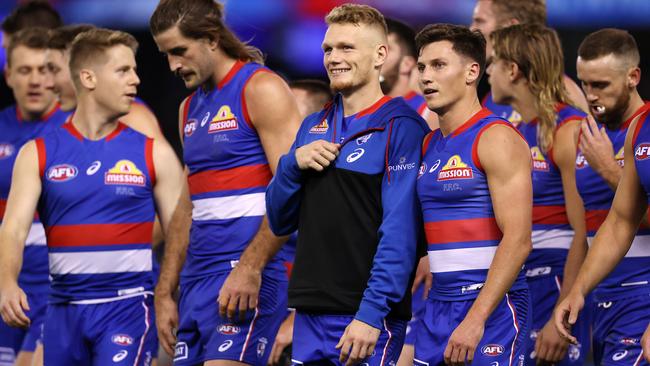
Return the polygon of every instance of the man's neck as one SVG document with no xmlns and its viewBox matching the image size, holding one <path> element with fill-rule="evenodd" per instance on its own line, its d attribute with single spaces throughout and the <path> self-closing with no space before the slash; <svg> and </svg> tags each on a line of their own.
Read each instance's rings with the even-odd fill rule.
<svg viewBox="0 0 650 366">
<path fill-rule="evenodd" d="M 402 75 L 400 74 L 394 86 L 390 92 L 387 95 L 391 97 L 399 97 L 404 96 L 412 90 L 409 86 L 409 79 L 408 75 Z"/>
<path fill-rule="evenodd" d="M 633 116 L 635 112 L 636 112 L 645 104 L 643 100 L 635 88 L 631 96 L 627 107 L 623 115 L 622 119 L 621 124 L 623 123 Z"/>
<path fill-rule="evenodd" d="M 215 87 L 225 79 L 229 72 L 235 64 L 237 60 L 232 58 L 228 56 L 220 50 L 217 50 L 215 57 L 215 67 L 211 76 L 209 80 L 209 88 Z"/>
<path fill-rule="evenodd" d="M 88 98 L 80 100 L 72 118 L 71 122 L 81 135 L 90 140 L 99 140 L 107 136 L 117 128 L 119 115 L 110 112 L 96 103 L 93 99 Z"/>
<path fill-rule="evenodd" d="M 471 118 L 475 114 L 480 111 L 482 108 L 477 95 L 475 91 L 474 93 L 470 93 L 454 103 L 439 111 L 435 111 L 438 115 L 440 128 L 443 136 L 447 136 Z"/>
<path fill-rule="evenodd" d="M 376 82 L 371 82 L 348 94 L 343 93 L 343 98 L 344 116 L 349 116 L 355 114 L 372 105 L 385 95 L 381 90 L 380 84 L 377 77 Z"/>
<path fill-rule="evenodd" d="M 530 92 L 528 88 L 519 88 L 515 87 L 513 94 L 515 95 L 510 103 L 514 110 L 520 114 L 523 122 L 530 122 L 538 117 L 538 112 L 536 108 L 535 100 L 535 96 Z"/>
<path fill-rule="evenodd" d="M 30 112 L 21 106 L 16 103 L 16 107 L 21 118 L 21 120 L 28 122 L 37 121 L 41 121 L 54 109 L 56 105 L 56 101 L 54 101 L 42 112 Z"/>
</svg>

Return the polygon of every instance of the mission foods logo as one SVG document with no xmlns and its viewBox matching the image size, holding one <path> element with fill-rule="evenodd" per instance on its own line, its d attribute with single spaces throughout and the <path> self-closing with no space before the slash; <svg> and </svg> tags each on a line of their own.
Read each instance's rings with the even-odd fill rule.
<svg viewBox="0 0 650 366">
<path fill-rule="evenodd" d="M 650 158 L 650 143 L 641 143 L 636 147 L 635 152 L 635 159 L 639 161 L 644 160 Z"/>
<path fill-rule="evenodd" d="M 46 174 L 46 178 L 50 181 L 55 182 L 63 182 L 68 181 L 76 177 L 78 173 L 78 169 L 75 166 L 67 164 L 59 164 L 53 166 L 49 168 Z"/>
<path fill-rule="evenodd" d="M 128 160 L 121 160 L 116 163 L 114 167 L 109 170 L 105 173 L 105 184 L 112 185 L 120 185 L 145 186 L 145 176 L 142 171 L 139 170 L 134 163 Z"/>
<path fill-rule="evenodd" d="M 546 160 L 539 147 L 535 146 L 531 148 L 531 154 L 533 166 L 533 170 L 538 171 L 548 172 L 550 170 L 550 166 L 548 162 Z"/>
<path fill-rule="evenodd" d="M 227 105 L 225 105 L 220 108 L 215 116 L 210 123 L 208 130 L 208 133 L 214 133 L 233 130 L 238 130 L 238 124 L 236 116 L 232 113 L 231 108 Z"/>
<path fill-rule="evenodd" d="M 453 155 L 441 169 L 438 174 L 438 181 L 452 180 L 459 179 L 473 179 L 473 172 L 471 168 L 467 164 L 463 162 L 459 155 Z"/>
<path fill-rule="evenodd" d="M 624 147 L 621 147 L 621 148 L 617 154 L 615 155 L 615 159 L 618 164 L 622 167 L 624 166 Z"/>
<path fill-rule="evenodd" d="M 312 127 L 309 131 L 310 134 L 325 134 L 327 131 L 329 127 L 327 120 L 328 119 L 323 119 L 319 124 Z"/>
</svg>

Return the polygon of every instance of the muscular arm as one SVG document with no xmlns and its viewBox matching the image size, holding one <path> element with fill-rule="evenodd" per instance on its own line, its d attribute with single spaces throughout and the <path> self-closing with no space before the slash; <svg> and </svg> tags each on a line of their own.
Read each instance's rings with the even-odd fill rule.
<svg viewBox="0 0 650 366">
<path fill-rule="evenodd" d="M 262 143 L 271 170 L 274 175 L 281 155 L 287 153 L 296 135 L 301 119 L 294 97 L 286 83 L 277 75 L 265 72 L 259 72 L 251 78 L 244 92 L 249 115 Z M 238 265 L 245 266 L 260 273 L 266 264 L 275 254 L 286 240 L 286 237 L 277 237 L 271 232 L 267 218 L 265 217 L 257 234 L 249 244 L 241 257 Z"/>
<path fill-rule="evenodd" d="M 162 133 L 157 119 L 153 113 L 144 105 L 136 102 L 133 102 L 129 113 L 121 118 L 124 123 L 135 130 L 144 134 L 149 137 L 156 139 L 165 139 Z"/>
<path fill-rule="evenodd" d="M 17 280 L 22 264 L 24 244 L 32 222 L 41 191 L 41 181 L 39 173 L 39 161 L 35 142 L 30 141 L 19 152 L 13 171 L 11 188 L 4 217 L 0 231 L 0 310 L 3 320 L 12 326 L 25 326 L 30 322 L 21 309 L 28 309 L 26 298 L 23 292 L 18 287 Z"/>
<path fill-rule="evenodd" d="M 474 317 L 484 323 L 500 302 L 518 275 L 531 249 L 532 201 L 532 189 L 530 152 L 526 143 L 512 128 L 500 124 L 485 130 L 478 143 L 478 156 L 486 175 L 497 224 L 503 234 L 488 273 L 486 281 L 466 318 Z"/>
<path fill-rule="evenodd" d="M 585 296 L 601 281 L 610 273 L 625 255 L 629 249 L 638 227 L 647 209 L 647 201 L 637 173 L 634 161 L 634 153 L 632 145 L 632 137 L 635 123 L 628 130 L 624 150 L 625 161 L 622 178 L 618 186 L 612 206 L 606 219 L 599 229 L 590 248 L 584 263 L 581 268 L 574 285 L 574 289 Z"/>
<path fill-rule="evenodd" d="M 571 103 L 573 105 L 577 107 L 581 110 L 586 113 L 590 112 L 588 103 L 584 94 L 581 88 L 568 76 L 564 75 L 563 79 L 563 83 Z"/>
<path fill-rule="evenodd" d="M 571 245 L 567 257 L 564 272 L 561 291 L 558 302 L 562 300 L 572 285 L 579 269 L 585 257 L 587 252 L 585 212 L 582 200 L 577 189 L 575 171 L 575 165 L 577 146 L 577 134 L 579 130 L 581 121 L 573 121 L 567 123 L 558 130 L 556 134 L 553 149 L 553 158 L 559 169 L 561 175 L 567 216 L 574 233 Z"/>
</svg>

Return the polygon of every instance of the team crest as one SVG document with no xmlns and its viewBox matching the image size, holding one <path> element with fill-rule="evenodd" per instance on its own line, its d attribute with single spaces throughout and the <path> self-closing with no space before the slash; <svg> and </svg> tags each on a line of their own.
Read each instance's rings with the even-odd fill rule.
<svg viewBox="0 0 650 366">
<path fill-rule="evenodd" d="M 323 119 L 319 124 L 312 127 L 309 131 L 310 134 L 325 134 L 328 130 L 329 126 L 327 120 L 328 119 Z"/>
<path fill-rule="evenodd" d="M 209 124 L 208 133 L 214 133 L 233 130 L 238 130 L 238 124 L 236 116 L 232 112 L 228 105 L 223 105 L 218 111 L 217 113 Z"/>
<path fill-rule="evenodd" d="M 533 166 L 533 170 L 536 171 L 542 171 L 547 172 L 550 170 L 550 166 L 548 162 L 546 160 L 539 147 L 535 146 L 530 148 Z"/>
<path fill-rule="evenodd" d="M 15 151 L 15 147 L 11 144 L 5 143 L 0 143 L 0 160 L 7 158 L 13 155 Z"/>
<path fill-rule="evenodd" d="M 649 158 L 650 158 L 650 143 L 641 143 L 636 147 L 635 152 L 635 159 L 638 161 L 645 160 Z M 0 160 L 2 157 L 0 152 L 0 154 Z"/>
<path fill-rule="evenodd" d="M 112 185 L 121 185 L 144 186 L 146 179 L 142 171 L 139 170 L 134 163 L 128 160 L 121 160 L 116 163 L 114 167 L 108 170 L 105 174 L 105 184 Z"/>
<path fill-rule="evenodd" d="M 462 161 L 459 155 L 453 155 L 441 169 L 438 174 L 438 181 L 452 180 L 459 179 L 473 179 L 473 173 L 472 168 Z"/>
<path fill-rule="evenodd" d="M 615 159 L 618 164 L 622 167 L 624 166 L 624 147 L 621 147 L 621 148 L 615 156 Z"/>
</svg>

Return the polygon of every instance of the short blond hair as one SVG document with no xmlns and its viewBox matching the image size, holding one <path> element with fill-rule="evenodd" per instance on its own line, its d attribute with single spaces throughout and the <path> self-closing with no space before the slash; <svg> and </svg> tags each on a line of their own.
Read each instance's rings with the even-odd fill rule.
<svg viewBox="0 0 650 366">
<path fill-rule="evenodd" d="M 70 60 L 69 65 L 74 84 L 77 84 L 79 71 L 90 63 L 98 59 L 102 59 L 105 52 L 111 48 L 119 45 L 123 45 L 130 48 L 135 55 L 139 44 L 133 36 L 125 32 L 100 28 L 95 28 L 76 35 L 70 47 Z"/>
<path fill-rule="evenodd" d="M 347 3 L 334 8 L 326 15 L 325 19 L 326 25 L 339 24 L 352 24 L 357 25 L 362 24 L 370 26 L 375 26 L 381 29 L 384 35 L 388 33 L 387 28 L 387 24 L 385 19 L 381 12 L 371 6 Z"/>
</svg>

